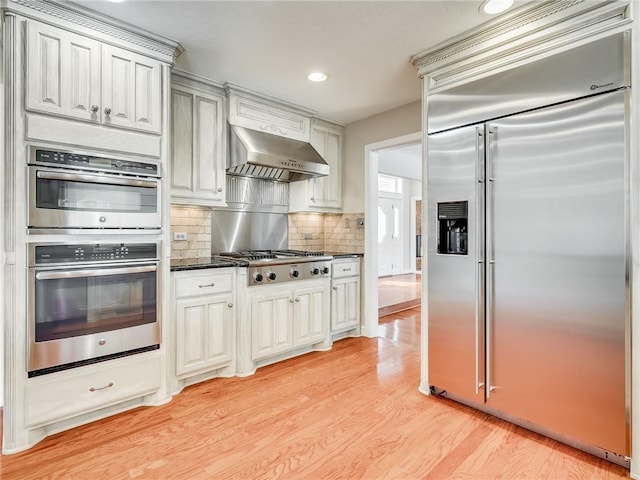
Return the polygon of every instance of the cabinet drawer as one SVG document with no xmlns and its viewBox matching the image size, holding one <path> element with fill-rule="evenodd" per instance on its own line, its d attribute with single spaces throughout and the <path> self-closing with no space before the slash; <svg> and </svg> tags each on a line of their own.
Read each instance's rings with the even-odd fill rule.
<svg viewBox="0 0 640 480">
<path fill-rule="evenodd" d="M 153 392 L 160 387 L 161 362 L 158 353 L 151 356 L 144 354 L 141 358 L 133 356 L 30 379 L 25 387 L 26 425 L 33 427 L 44 425 L 81 414 Z"/>
<path fill-rule="evenodd" d="M 357 259 L 352 261 L 334 262 L 332 266 L 332 278 L 338 278 L 354 276 L 360 276 L 360 261 L 361 260 Z"/>
<path fill-rule="evenodd" d="M 187 272 L 176 274 L 175 285 L 175 297 L 179 298 L 198 295 L 203 295 L 217 293 L 232 292 L 234 284 L 234 277 L 233 273 L 215 273 L 205 270 L 204 273 L 199 273 Z"/>
</svg>

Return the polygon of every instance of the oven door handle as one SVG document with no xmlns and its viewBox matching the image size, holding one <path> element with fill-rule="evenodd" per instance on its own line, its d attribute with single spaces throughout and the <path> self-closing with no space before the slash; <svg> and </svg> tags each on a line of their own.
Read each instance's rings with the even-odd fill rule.
<svg viewBox="0 0 640 480">
<path fill-rule="evenodd" d="M 157 188 L 157 182 L 145 180 L 133 180 L 123 179 L 113 176 L 79 174 L 77 174 L 43 171 L 37 171 L 37 177 L 39 178 L 57 180 L 76 181 L 89 183 L 108 184 L 112 185 L 135 186 L 149 188 Z"/>
<path fill-rule="evenodd" d="M 116 268 L 88 269 L 65 271 L 54 271 L 38 272 L 35 276 L 37 280 L 65 279 L 87 277 L 92 277 L 110 275 L 128 274 L 150 272 L 158 270 L 156 265 L 149 265 L 147 266 Z"/>
</svg>

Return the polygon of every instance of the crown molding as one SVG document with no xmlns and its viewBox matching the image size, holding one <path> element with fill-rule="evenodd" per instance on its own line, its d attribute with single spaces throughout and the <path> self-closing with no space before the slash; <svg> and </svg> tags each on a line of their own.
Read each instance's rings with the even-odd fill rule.
<svg viewBox="0 0 640 480">
<path fill-rule="evenodd" d="M 171 65 L 175 64 L 175 60 L 184 50 L 183 46 L 177 41 L 166 38 L 135 26 L 98 13 L 79 5 L 69 2 L 63 3 L 59 0 L 3 0 L 0 4 L 3 10 L 60 26 L 60 22 L 66 22 L 67 28 L 73 29 L 84 35 L 88 35 L 101 41 L 105 41 L 105 35 L 118 41 L 119 47 L 123 41 L 130 45 L 137 51 L 141 51 Z"/>
<path fill-rule="evenodd" d="M 527 5 L 496 18 L 434 47 L 412 56 L 410 61 L 417 69 L 420 77 L 430 77 L 437 71 L 441 84 L 449 71 L 459 71 L 472 65 L 474 61 L 487 63 L 497 59 L 520 54 L 535 46 L 572 35 L 590 28 L 595 32 L 599 23 L 609 29 L 630 22 L 629 15 L 630 0 L 608 0 L 600 2 L 581 0 L 552 0 L 541 3 L 536 3 L 532 6 Z"/>
</svg>

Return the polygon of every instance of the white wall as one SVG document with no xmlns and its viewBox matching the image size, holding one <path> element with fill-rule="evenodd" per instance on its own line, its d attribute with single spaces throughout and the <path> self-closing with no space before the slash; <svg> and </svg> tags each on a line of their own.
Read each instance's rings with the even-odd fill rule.
<svg viewBox="0 0 640 480">
<path fill-rule="evenodd" d="M 383 150 L 379 152 L 379 172 L 412 180 L 421 181 L 422 175 L 422 142 L 414 144 Z"/>
<path fill-rule="evenodd" d="M 421 131 L 421 100 L 411 104 L 346 125 L 345 130 L 345 141 L 343 163 L 343 207 L 344 213 L 359 213 L 364 212 L 365 197 L 364 190 L 365 179 L 364 172 L 364 149 L 365 145 Z"/>
</svg>

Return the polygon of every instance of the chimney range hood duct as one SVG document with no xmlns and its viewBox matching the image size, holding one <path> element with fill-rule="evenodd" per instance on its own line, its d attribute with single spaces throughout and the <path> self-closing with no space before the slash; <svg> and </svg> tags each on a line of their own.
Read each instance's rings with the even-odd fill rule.
<svg viewBox="0 0 640 480">
<path fill-rule="evenodd" d="M 241 127 L 230 125 L 230 146 L 229 163 L 227 169 L 227 174 L 291 182 L 329 175 L 329 166 L 310 143 L 292 139 Z"/>
</svg>

